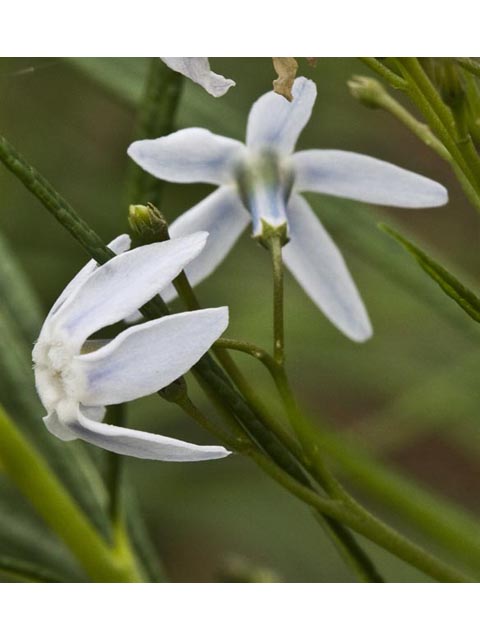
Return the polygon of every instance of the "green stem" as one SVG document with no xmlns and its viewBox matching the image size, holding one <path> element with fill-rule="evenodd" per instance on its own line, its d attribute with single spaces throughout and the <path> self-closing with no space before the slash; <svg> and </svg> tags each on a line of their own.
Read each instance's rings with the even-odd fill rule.
<svg viewBox="0 0 480 640">
<path fill-rule="evenodd" d="M 361 57 L 358 59 L 386 80 L 393 88 L 405 90 L 407 86 L 406 80 L 394 72 L 376 58 L 374 57 Z"/>
<path fill-rule="evenodd" d="M 379 107 L 384 109 L 396 118 L 403 124 L 426 145 L 431 148 L 444 160 L 450 164 L 464 191 L 472 204 L 480 211 L 480 194 L 473 186 L 456 162 L 453 159 L 450 153 L 445 146 L 432 132 L 428 125 L 418 120 L 385 90 L 377 98 L 376 102 Z"/>
<path fill-rule="evenodd" d="M 302 451 L 297 442 L 274 417 L 250 385 L 226 350 L 232 343 L 247 350 L 252 346 L 238 341 L 220 340 L 214 344 L 214 350 L 220 362 L 240 391 L 262 421 L 296 459 L 304 466 L 305 460 Z M 351 533 L 333 518 L 321 515 L 318 511 L 314 511 L 314 515 L 326 532 L 343 558 L 361 581 L 370 582 L 384 582 L 370 559 L 357 542 Z M 175 282 L 178 291 L 185 301 L 190 309 L 198 309 L 200 305 L 184 273 Z M 274 358 L 261 349 L 253 347 L 256 352 L 270 368 L 276 370 L 283 368 Z M 274 451 L 273 459 L 280 462 L 280 466 L 288 471 L 289 467 L 283 464 L 283 459 Z M 301 483 L 311 487 L 310 482 L 304 478 L 300 478 Z M 265 449 L 272 452 L 271 446 Z M 324 476 L 318 479 L 323 480 Z"/>
<path fill-rule="evenodd" d="M 378 94 L 376 101 L 378 107 L 382 108 L 389 112 L 401 122 L 423 142 L 432 149 L 447 162 L 451 163 L 451 155 L 442 143 L 432 132 L 428 125 L 418 120 L 402 105 L 385 90 Z"/>
<path fill-rule="evenodd" d="M 315 448 L 327 454 L 337 463 L 343 473 L 354 478 L 357 485 L 394 511 L 397 515 L 401 515 L 430 537 L 480 572 L 480 523 L 462 511 L 435 497 L 398 473 L 388 469 L 365 451 L 349 444 L 330 430 L 311 423 L 309 429 L 316 442 Z M 295 400 L 287 379 L 281 381 L 284 374 L 271 357 L 259 347 L 245 342 L 222 339 L 216 343 L 223 348 L 232 348 L 253 356 L 266 366 L 273 378 L 280 392 L 292 421 L 299 421 L 299 417 Z M 302 414 L 301 419 L 303 423 L 308 420 Z"/>
<path fill-rule="evenodd" d="M 145 86 L 144 95 L 137 114 L 137 122 L 133 139 L 138 140 L 162 137 L 172 132 L 174 128 L 174 121 L 180 99 L 183 82 L 183 77 L 170 69 L 158 58 L 152 58 L 150 64 Z M 152 176 L 136 164 L 132 162 L 130 166 L 130 176 L 128 193 L 129 203 L 146 202 L 151 202 L 159 207 L 164 185 L 164 182 Z"/>
<path fill-rule="evenodd" d="M 407 479 L 398 472 L 388 468 L 359 446 L 353 446 L 337 436 L 333 431 L 325 427 L 320 428 L 316 425 L 316 436 L 318 444 L 327 455 L 338 464 L 343 474 L 352 479 L 358 487 L 386 506 L 398 517 L 404 518 L 432 540 L 441 545 L 460 559 L 478 575 L 480 575 L 480 522 L 465 511 L 442 500 L 421 487 L 414 481 Z"/>
<path fill-rule="evenodd" d="M 268 459 L 256 456 L 255 461 L 269 475 L 293 494 L 322 513 L 349 527 L 436 580 L 442 582 L 473 582 L 473 580 L 412 542 L 368 512 L 351 498 L 347 502 L 323 498 L 309 488 L 299 484 Z"/>
<path fill-rule="evenodd" d="M 369 558 L 349 531 L 333 518 L 322 514 L 323 509 L 318 507 L 313 510 L 314 516 L 332 540 L 346 563 L 354 572 L 362 582 L 383 582 L 382 578 Z M 297 497 L 299 489 L 298 484 L 282 471 L 278 472 L 278 467 L 272 464 L 267 457 L 251 445 L 242 447 L 241 453 L 248 456 L 270 476 L 277 481 L 281 477 L 281 484 Z M 235 439 L 226 437 L 223 431 L 214 425 L 193 403 L 188 396 L 184 396 L 177 403 L 187 415 L 223 442 L 233 450 L 238 450 Z M 324 498 L 318 497 L 324 508 L 327 503 Z"/>
<path fill-rule="evenodd" d="M 459 168 L 471 182 L 476 191 L 480 191 L 480 160 L 470 135 L 459 131 L 451 111 L 444 103 L 434 86 L 416 58 L 398 58 L 397 63 L 408 83 L 408 92 L 451 154 L 453 160 L 457 163 Z"/>
<path fill-rule="evenodd" d="M 106 485 L 110 500 L 110 516 L 113 523 L 121 522 L 124 514 L 122 513 L 123 495 L 124 467 L 123 458 L 118 454 L 106 451 L 107 462 L 106 479 Z M 126 404 L 111 405 L 107 410 L 107 421 L 111 424 L 122 426 L 125 424 Z"/>
<path fill-rule="evenodd" d="M 61 537 L 74 554 L 92 580 L 99 582 L 140 582 L 141 578 L 122 526 L 116 529 L 115 546 L 111 548 L 103 540 L 43 460 L 22 435 L 0 406 L 0 430 L 1 436 L 0 455 L 5 471 L 55 533 Z"/>
<path fill-rule="evenodd" d="M 110 259 L 115 255 L 105 244 L 102 240 L 77 213 L 65 199 L 61 197 L 42 175 L 24 159 L 4 137 L 0 135 L 0 160 L 46 208 L 57 220 L 81 245 L 98 263 L 102 264 Z"/>
<path fill-rule="evenodd" d="M 472 74 L 480 78 L 480 62 L 476 61 L 471 58 L 453 58 L 454 61 L 460 66 Z"/>
<path fill-rule="evenodd" d="M 473 582 L 470 578 L 448 565 L 409 540 L 376 518 L 358 505 L 357 509 L 352 509 L 352 505 L 320 496 L 309 488 L 297 482 L 268 458 L 255 450 L 250 457 L 271 477 L 295 496 L 318 511 L 344 524 L 431 577 L 440 582 Z"/>
<path fill-rule="evenodd" d="M 269 247 L 272 261 L 273 283 L 273 316 L 274 338 L 274 359 L 279 365 L 283 365 L 285 360 L 284 347 L 284 313 L 283 290 L 283 272 L 282 249 L 281 239 L 279 234 L 274 233 L 269 240 Z"/>
</svg>

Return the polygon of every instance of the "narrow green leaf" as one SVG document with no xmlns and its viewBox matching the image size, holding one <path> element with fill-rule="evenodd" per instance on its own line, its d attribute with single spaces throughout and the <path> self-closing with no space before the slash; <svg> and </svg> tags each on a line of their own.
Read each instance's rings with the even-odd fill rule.
<svg viewBox="0 0 480 640">
<path fill-rule="evenodd" d="M 14 317 L 20 331 L 27 342 L 32 343 L 37 336 L 42 323 L 42 314 L 40 304 L 34 293 L 30 283 L 21 269 L 16 256 L 4 238 L 0 235 L 0 299 L 3 307 Z"/>
<path fill-rule="evenodd" d="M 413 256 L 420 266 L 441 288 L 449 297 L 453 300 L 473 319 L 477 322 L 480 322 L 480 299 L 445 268 L 430 257 L 419 248 L 396 231 L 384 224 L 379 224 L 379 228 L 388 234 L 400 244 Z"/>
<path fill-rule="evenodd" d="M 16 558 L 4 555 L 0 555 L 0 576 L 5 576 L 9 581 L 16 582 L 53 583 L 64 582 L 64 580 L 48 569 Z"/>
<path fill-rule="evenodd" d="M 168 68 L 159 58 L 152 58 L 145 83 L 144 94 L 137 113 L 137 123 L 134 133 L 133 140 L 156 138 L 167 135 L 174 130 L 174 123 L 179 102 L 183 80 L 182 76 Z M 164 182 L 146 172 L 135 163 L 130 163 L 129 198 L 128 204 L 152 202 L 159 208 Z"/>
</svg>

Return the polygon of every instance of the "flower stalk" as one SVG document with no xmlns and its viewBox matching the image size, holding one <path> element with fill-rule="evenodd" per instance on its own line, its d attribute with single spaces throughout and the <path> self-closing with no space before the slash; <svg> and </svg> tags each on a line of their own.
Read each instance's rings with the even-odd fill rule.
<svg viewBox="0 0 480 640">
<path fill-rule="evenodd" d="M 384 107 L 389 110 L 438 153 L 444 159 L 449 161 L 467 196 L 480 214 L 480 159 L 473 143 L 470 133 L 460 128 L 450 108 L 445 104 L 440 95 L 417 58 L 393 58 L 392 60 L 401 75 L 396 74 L 375 58 L 360 58 L 363 62 L 382 76 L 392 87 L 404 90 L 422 114 L 427 124 L 443 146 L 443 149 L 422 133 L 416 123 L 395 105 L 390 102 Z M 399 84 L 397 80 L 399 76 L 403 81 Z M 449 155 L 447 158 L 444 148 Z"/>
<path fill-rule="evenodd" d="M 278 365 L 283 366 L 285 361 L 284 344 L 284 306 L 283 283 L 282 239 L 279 233 L 272 232 L 270 236 L 268 242 L 272 263 L 273 285 L 273 306 L 274 354 L 274 358 Z"/>
</svg>

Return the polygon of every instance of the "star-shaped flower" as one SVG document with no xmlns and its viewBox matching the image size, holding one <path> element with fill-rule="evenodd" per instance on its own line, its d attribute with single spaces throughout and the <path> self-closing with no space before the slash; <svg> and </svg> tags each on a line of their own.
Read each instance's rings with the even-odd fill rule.
<svg viewBox="0 0 480 640">
<path fill-rule="evenodd" d="M 43 419 L 50 432 L 63 440 L 80 439 L 113 452 L 141 458 L 172 461 L 192 461 L 221 458 L 230 453 L 221 446 L 199 446 L 164 436 L 102 423 L 106 406 L 130 401 L 153 393 L 168 385 L 188 371 L 202 356 L 228 326 L 228 311 L 227 307 L 181 313 L 146 322 L 125 330 L 108 342 L 88 339 L 100 329 L 122 320 L 138 309 L 172 281 L 191 260 L 204 248 L 208 234 L 200 232 L 186 237 L 140 247 L 129 251 L 130 239 L 126 234 L 119 237 L 109 245 L 118 255 L 102 266 L 91 260 L 68 285 L 49 312 L 33 351 L 36 387 L 48 415 Z"/>
<path fill-rule="evenodd" d="M 211 71 L 209 61 L 207 57 L 162 57 L 161 60 L 171 69 L 178 72 L 201 86 L 210 94 L 215 97 L 222 97 L 231 87 L 235 86 L 235 82 L 222 76 Z"/>
<path fill-rule="evenodd" d="M 193 285 L 210 274 L 224 258 L 248 223 L 252 222 L 254 236 L 261 237 L 265 227 L 285 228 L 289 241 L 283 249 L 284 262 L 306 292 L 330 320 L 351 339 L 361 341 L 368 339 L 372 331 L 367 313 L 339 250 L 300 193 L 306 191 L 322 193 L 380 205 L 418 208 L 444 205 L 449 198 L 446 189 L 436 182 L 386 162 L 356 153 L 336 150 L 310 150 L 293 153 L 299 136 L 310 117 L 316 97 L 316 85 L 303 77 L 294 82 L 292 103 L 271 91 L 255 102 L 248 117 L 246 144 L 197 128 L 184 129 L 159 139 L 134 142 L 127 152 L 141 167 L 160 179 L 181 183 L 201 182 L 220 186 L 212 194 L 174 221 L 170 228 L 171 237 L 176 237 L 202 229 L 210 233 L 206 249 L 186 270 Z M 171 287 L 165 294 L 168 298 L 175 296 Z"/>
</svg>

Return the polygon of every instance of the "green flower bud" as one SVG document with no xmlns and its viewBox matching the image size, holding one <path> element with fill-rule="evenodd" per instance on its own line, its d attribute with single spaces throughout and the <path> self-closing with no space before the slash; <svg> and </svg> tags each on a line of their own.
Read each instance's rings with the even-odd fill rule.
<svg viewBox="0 0 480 640">
<path fill-rule="evenodd" d="M 382 105 L 382 101 L 386 93 L 385 89 L 381 83 L 373 78 L 357 75 L 347 82 L 347 84 L 353 97 L 366 106 L 370 108 L 380 108 Z"/>
<path fill-rule="evenodd" d="M 130 205 L 128 219 L 129 225 L 139 241 L 142 245 L 169 240 L 168 225 L 165 219 L 159 210 L 149 202 L 147 205 Z"/>
</svg>

